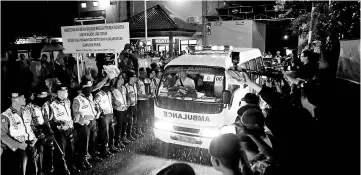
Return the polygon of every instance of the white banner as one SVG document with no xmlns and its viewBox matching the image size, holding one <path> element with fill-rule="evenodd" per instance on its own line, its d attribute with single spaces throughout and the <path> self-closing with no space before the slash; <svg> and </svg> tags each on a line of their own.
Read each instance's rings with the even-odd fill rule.
<svg viewBox="0 0 361 175">
<path fill-rule="evenodd" d="M 123 23 L 101 24 L 92 25 L 74 26 L 67 26 L 61 27 L 62 39 L 64 49 L 64 53 L 109 53 L 122 52 L 125 44 L 130 43 L 130 38 L 129 25 L 128 21 Z"/>
</svg>

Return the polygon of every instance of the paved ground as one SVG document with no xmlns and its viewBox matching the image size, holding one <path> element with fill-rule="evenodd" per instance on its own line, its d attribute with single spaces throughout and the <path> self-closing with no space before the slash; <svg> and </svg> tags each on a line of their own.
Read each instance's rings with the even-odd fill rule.
<svg viewBox="0 0 361 175">
<path fill-rule="evenodd" d="M 154 136 L 150 129 L 146 134 L 147 136 L 141 138 L 127 146 L 125 150 L 110 158 L 108 158 L 97 164 L 93 164 L 93 169 L 79 173 L 82 175 L 127 175 L 151 175 L 155 174 L 163 168 L 175 162 L 182 162 L 187 163 L 192 166 L 198 175 L 221 175 L 211 165 L 208 151 L 206 150 L 172 145 L 168 146 L 168 155 L 162 155 L 160 150 L 161 148 L 160 143 Z"/>
</svg>

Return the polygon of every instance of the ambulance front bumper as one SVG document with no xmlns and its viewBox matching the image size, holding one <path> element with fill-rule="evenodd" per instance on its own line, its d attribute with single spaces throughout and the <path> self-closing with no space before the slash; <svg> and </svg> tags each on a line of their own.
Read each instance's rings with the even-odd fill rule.
<svg viewBox="0 0 361 175">
<path fill-rule="evenodd" d="M 155 137 L 166 143 L 171 143 L 179 145 L 183 145 L 185 146 L 201 148 L 208 149 L 212 138 L 199 136 L 197 135 L 188 134 L 172 131 L 170 131 L 159 129 L 155 127 L 153 128 Z"/>
</svg>

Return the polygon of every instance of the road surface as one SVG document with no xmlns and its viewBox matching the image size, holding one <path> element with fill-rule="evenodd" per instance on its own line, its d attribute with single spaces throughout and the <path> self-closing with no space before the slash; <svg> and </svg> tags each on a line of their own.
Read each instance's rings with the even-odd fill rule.
<svg viewBox="0 0 361 175">
<path fill-rule="evenodd" d="M 211 166 L 209 154 L 207 150 L 195 148 L 185 147 L 174 145 L 168 146 L 168 155 L 161 155 L 159 141 L 154 136 L 151 130 L 148 130 L 145 137 L 143 137 L 128 145 L 124 150 L 119 153 L 116 153 L 113 157 L 104 159 L 101 163 L 93 164 L 93 169 L 86 171 L 82 171 L 79 175 L 151 175 L 155 174 L 165 167 L 177 162 L 187 163 L 193 167 L 197 175 L 222 175 Z"/>
</svg>

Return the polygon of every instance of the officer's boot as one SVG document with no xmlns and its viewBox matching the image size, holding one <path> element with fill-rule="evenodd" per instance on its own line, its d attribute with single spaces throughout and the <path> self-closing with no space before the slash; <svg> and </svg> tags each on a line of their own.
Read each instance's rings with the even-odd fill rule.
<svg viewBox="0 0 361 175">
<path fill-rule="evenodd" d="M 137 127 L 133 127 L 132 134 L 132 136 L 136 139 L 140 137 L 139 133 L 138 135 L 137 133 L 139 126 L 135 126 Z"/>
<path fill-rule="evenodd" d="M 100 156 L 104 158 L 112 157 L 114 154 L 110 152 L 109 151 L 108 145 L 106 144 L 107 145 L 102 145 L 101 147 L 101 151 Z"/>
<path fill-rule="evenodd" d="M 118 142 L 116 145 L 117 148 L 121 150 L 122 150 L 126 147 L 125 146 L 122 142 Z"/>
<path fill-rule="evenodd" d="M 128 125 L 127 132 L 127 136 L 128 140 L 133 141 L 137 140 L 132 136 L 133 131 L 132 133 L 133 129 L 133 124 L 132 121 L 130 125 Z"/>
<path fill-rule="evenodd" d="M 120 152 L 120 149 L 117 148 L 113 145 L 111 145 L 109 149 L 110 151 L 111 152 L 116 153 Z"/>
<path fill-rule="evenodd" d="M 129 144 L 131 141 L 126 138 L 128 137 L 124 136 L 127 134 L 124 134 L 123 139 L 122 140 L 123 144 Z"/>
<path fill-rule="evenodd" d="M 142 129 L 141 125 L 138 129 L 138 133 L 137 134 L 141 137 L 145 136 L 144 133 L 143 134 L 141 127 Z"/>
<path fill-rule="evenodd" d="M 93 162 L 99 162 L 103 161 L 103 159 L 99 157 L 95 154 L 92 154 L 91 159 L 89 159 Z"/>
<path fill-rule="evenodd" d="M 91 169 L 92 167 L 92 166 L 88 161 L 86 157 L 84 157 L 81 162 L 80 164 L 80 168 L 83 170 Z"/>
</svg>

